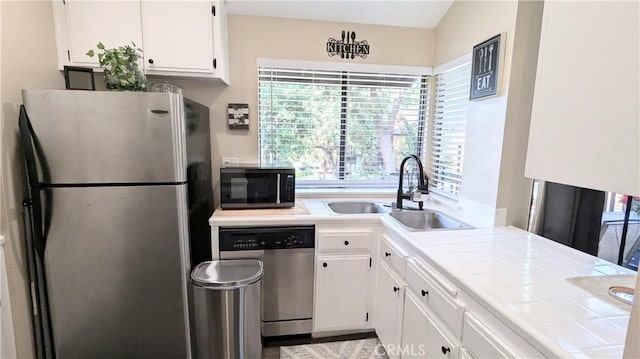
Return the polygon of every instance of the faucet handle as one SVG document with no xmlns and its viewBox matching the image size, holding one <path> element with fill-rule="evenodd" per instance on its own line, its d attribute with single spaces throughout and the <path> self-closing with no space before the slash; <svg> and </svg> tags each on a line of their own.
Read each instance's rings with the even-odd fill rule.
<svg viewBox="0 0 640 359">
<path fill-rule="evenodd" d="M 416 191 L 418 192 L 414 192 L 411 197 L 411 201 L 421 203 L 427 201 L 428 197 L 428 192 Z"/>
</svg>

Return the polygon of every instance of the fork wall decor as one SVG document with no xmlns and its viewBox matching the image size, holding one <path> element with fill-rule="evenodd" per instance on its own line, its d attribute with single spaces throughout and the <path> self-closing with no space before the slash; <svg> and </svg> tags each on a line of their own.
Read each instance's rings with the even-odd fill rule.
<svg viewBox="0 0 640 359">
<path fill-rule="evenodd" d="M 355 57 L 359 57 L 363 59 L 366 59 L 370 52 L 370 47 L 367 40 L 357 41 L 355 31 L 345 31 L 343 30 L 339 39 L 329 38 L 326 44 L 326 49 L 329 57 L 337 56 L 348 59 L 354 59 Z"/>
<path fill-rule="evenodd" d="M 471 78 L 470 100 L 498 95 L 498 91 L 500 76 L 500 64 L 502 56 L 501 41 L 503 34 L 499 34 L 473 47 L 473 54 Z"/>
</svg>

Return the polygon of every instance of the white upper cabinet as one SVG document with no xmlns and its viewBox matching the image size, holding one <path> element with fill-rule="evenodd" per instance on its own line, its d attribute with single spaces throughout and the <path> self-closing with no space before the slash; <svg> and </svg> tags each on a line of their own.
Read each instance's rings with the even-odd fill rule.
<svg viewBox="0 0 640 359">
<path fill-rule="evenodd" d="M 622 2 L 579 2 L 545 1 L 544 8 L 525 175 L 534 178 L 582 187 L 640 196 L 640 10 L 640 3 L 636 1 Z"/>
<path fill-rule="evenodd" d="M 209 73 L 213 72 L 213 57 L 212 22 L 213 14 L 212 3 L 205 1 L 142 1 L 142 19 L 145 66 L 146 72 L 150 74 L 180 71 Z"/>
<path fill-rule="evenodd" d="M 162 1 L 142 0 L 142 25 L 145 63 L 145 73 L 152 75 L 176 75 L 186 77 L 204 77 L 219 78 L 228 83 L 228 73 L 226 56 L 227 46 L 226 19 L 226 8 L 224 1 Z"/>
<path fill-rule="evenodd" d="M 140 4 L 138 1 L 117 1 L 55 0 L 53 4 L 53 9 L 56 37 L 58 48 L 58 57 L 59 69 L 63 69 L 63 65 L 99 68 L 97 55 L 91 58 L 85 54 L 90 50 L 98 51 L 96 46 L 100 41 L 108 48 L 130 45 L 133 41 L 139 48 L 142 44 L 142 38 Z"/>
<path fill-rule="evenodd" d="M 228 84 L 227 37 L 227 15 L 224 1 L 130 0 L 114 1 L 54 0 L 54 17 L 58 47 L 59 66 L 61 70 L 64 65 L 98 67 L 97 57 L 90 58 L 85 55 L 88 50 L 96 49 L 96 45 L 100 40 L 108 48 L 131 44 L 133 42 L 143 50 L 145 74 L 152 75 L 221 79 Z"/>
<path fill-rule="evenodd" d="M 229 84 L 228 42 L 228 29 L 226 1 L 215 0 L 214 2 L 214 12 L 212 36 L 213 36 L 213 50 L 214 62 L 213 77 L 218 78 Z"/>
</svg>

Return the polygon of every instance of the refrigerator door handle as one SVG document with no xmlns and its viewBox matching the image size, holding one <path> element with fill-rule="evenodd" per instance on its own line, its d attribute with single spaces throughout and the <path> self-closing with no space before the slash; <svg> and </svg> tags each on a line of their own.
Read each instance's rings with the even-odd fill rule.
<svg viewBox="0 0 640 359">
<path fill-rule="evenodd" d="M 21 144 L 23 148 L 27 172 L 27 176 L 30 193 L 32 208 L 31 208 L 34 248 L 40 258 L 44 258 L 45 244 L 45 231 L 43 223 L 43 215 L 40 188 L 41 190 L 41 185 L 38 177 L 36 155 L 34 148 L 38 149 L 38 142 L 33 133 L 33 129 L 30 124 L 24 105 L 21 105 L 19 117 L 19 131 Z M 48 224 L 50 221 L 50 215 L 51 201 L 46 201 L 44 219 Z M 42 173 L 46 173 L 46 167 L 42 150 L 38 151 L 41 159 Z"/>
<path fill-rule="evenodd" d="M 32 190 L 40 185 L 37 172 L 35 154 L 33 148 L 32 134 L 33 130 L 30 124 L 24 105 L 21 105 L 19 116 L 19 131 L 21 144 L 24 152 L 27 174 L 28 183 Z"/>
</svg>

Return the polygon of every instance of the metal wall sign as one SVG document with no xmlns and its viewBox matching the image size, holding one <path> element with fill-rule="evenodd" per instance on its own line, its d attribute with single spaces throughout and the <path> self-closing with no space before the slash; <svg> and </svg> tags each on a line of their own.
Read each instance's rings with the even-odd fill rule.
<svg viewBox="0 0 640 359">
<path fill-rule="evenodd" d="M 471 100 L 496 95 L 498 94 L 499 78 L 499 71 L 501 52 L 501 45 L 502 33 L 473 47 L 473 54 L 471 80 L 470 97 Z"/>
<path fill-rule="evenodd" d="M 340 39 L 329 38 L 326 44 L 326 49 L 329 57 L 338 56 L 342 58 L 353 59 L 356 57 L 366 59 L 370 52 L 370 47 L 367 40 L 357 41 L 356 38 L 356 33 L 353 31 L 344 31 L 343 29 Z"/>
</svg>

